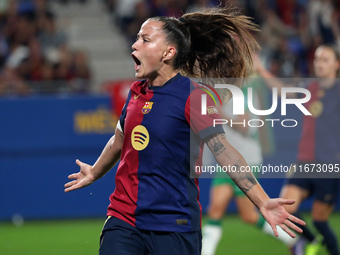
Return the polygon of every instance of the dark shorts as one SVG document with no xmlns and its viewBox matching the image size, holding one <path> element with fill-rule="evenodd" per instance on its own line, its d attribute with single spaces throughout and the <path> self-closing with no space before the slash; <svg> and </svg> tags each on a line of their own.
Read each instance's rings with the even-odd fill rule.
<svg viewBox="0 0 340 255">
<path fill-rule="evenodd" d="M 201 241 L 202 239 L 201 230 L 190 232 L 173 232 L 151 231 L 138 229 L 119 219 L 114 217 L 109 217 L 104 225 L 100 239 L 100 244 L 99 255 L 172 255 L 176 254 L 187 255 L 201 255 Z"/>
<path fill-rule="evenodd" d="M 299 187 L 308 191 L 309 192 L 309 196 L 313 196 L 316 200 L 326 203 L 330 205 L 337 203 L 338 195 L 339 195 L 340 179 L 338 178 L 303 178 L 304 176 L 300 173 L 295 173 L 287 180 L 286 184 L 295 185 Z M 300 163 L 298 164 L 302 165 L 305 163 Z"/>
</svg>

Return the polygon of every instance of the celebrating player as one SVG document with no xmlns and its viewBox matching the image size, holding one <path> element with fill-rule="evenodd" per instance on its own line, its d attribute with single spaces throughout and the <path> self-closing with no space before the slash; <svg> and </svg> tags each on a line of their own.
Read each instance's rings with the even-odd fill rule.
<svg viewBox="0 0 340 255">
<path fill-rule="evenodd" d="M 307 88 L 311 93 L 311 99 L 305 105 L 310 111 L 312 115 L 304 116 L 302 128 L 302 133 L 298 149 L 297 164 L 295 173 L 288 179 L 281 192 L 281 197 L 286 198 L 294 198 L 296 202 L 294 205 L 285 206 L 286 210 L 293 214 L 297 214 L 298 208 L 301 202 L 313 194 L 314 200 L 312 208 L 312 217 L 314 225 L 323 238 L 322 242 L 327 248 L 331 255 L 339 255 L 339 250 L 336 237 L 328 223 L 328 220 L 333 210 L 337 200 L 340 183 L 339 177 L 335 178 L 314 178 L 311 175 L 312 170 L 305 173 L 299 171 L 304 169 L 321 166 L 329 166 L 329 171 L 332 171 L 331 167 L 339 165 L 340 159 L 340 120 L 339 116 L 340 104 L 340 82 L 336 79 L 339 73 L 340 67 L 340 54 L 334 46 L 326 45 L 322 45 L 317 48 L 314 57 L 314 71 L 317 78 L 308 84 Z M 264 78 L 270 87 L 283 87 L 284 85 L 262 66 L 258 58 L 254 58 L 257 72 Z M 318 241 L 313 233 L 305 226 L 300 226 L 303 230 L 303 235 L 309 243 L 306 248 L 306 254 L 311 255 L 316 254 L 320 248 Z"/>
<path fill-rule="evenodd" d="M 185 14 L 179 19 L 167 17 L 156 17 L 148 19 L 142 26 L 132 47 L 135 64 L 136 77 L 143 80 L 133 83 L 118 123 L 115 134 L 109 141 L 93 166 L 77 161 L 81 171 L 68 176 L 73 180 L 65 184 L 65 192 L 88 186 L 109 171 L 120 158 L 120 161 L 115 179 L 116 189 L 110 197 L 107 220 L 102 231 L 99 254 L 103 255 L 110 254 L 201 254 L 201 206 L 199 202 L 198 179 L 189 175 L 194 173 L 195 165 L 201 165 L 202 146 L 206 143 L 221 166 L 231 165 L 238 169 L 246 164 L 243 158 L 227 141 L 221 126 L 213 127 L 213 119 L 219 116 L 212 101 L 207 100 L 207 108 L 214 109 L 207 114 L 201 115 L 200 101 L 203 90 L 188 78 L 180 74 L 203 77 L 246 77 L 251 61 L 251 54 L 257 45 L 249 31 L 255 29 L 250 20 L 235 10 L 220 8 Z M 251 173 L 236 172 L 230 174 L 231 178 L 258 208 L 277 236 L 276 225 L 280 226 L 289 234 L 294 237 L 292 230 L 301 231 L 294 223 L 304 224 L 303 221 L 286 212 L 283 205 L 295 203 L 288 199 L 270 199 Z"/>
</svg>

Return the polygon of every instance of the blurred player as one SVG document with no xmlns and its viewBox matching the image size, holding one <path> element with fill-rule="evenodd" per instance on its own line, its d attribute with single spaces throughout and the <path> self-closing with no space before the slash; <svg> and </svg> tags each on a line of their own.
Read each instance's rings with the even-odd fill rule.
<svg viewBox="0 0 340 255">
<path fill-rule="evenodd" d="M 153 17 L 144 22 L 132 47 L 135 66 L 136 77 L 143 80 L 133 83 L 118 123 L 115 134 L 109 141 L 93 166 L 77 161 L 81 171 L 68 176 L 73 180 L 65 184 L 66 192 L 87 186 L 107 173 L 120 158 L 120 163 L 115 177 L 116 189 L 110 197 L 107 220 L 102 231 L 99 254 L 103 255 L 114 254 L 153 254 L 168 255 L 179 254 L 184 255 L 201 254 L 201 206 L 199 202 L 198 179 L 190 176 L 196 165 L 200 166 L 204 143 L 206 143 L 221 166 L 233 165 L 238 171 L 229 173 L 232 179 L 259 209 L 277 236 L 276 225 L 280 226 L 294 238 L 295 234 L 290 229 L 300 231 L 293 222 L 304 224 L 304 222 L 286 212 L 283 205 L 295 203 L 291 199 L 270 199 L 251 173 L 242 173 L 239 167 L 247 165 L 243 158 L 227 141 L 222 126 L 213 127 L 213 119 L 220 118 L 216 109 L 205 115 L 201 114 L 200 99 L 204 92 L 188 78 L 181 75 L 180 71 L 192 76 L 209 77 L 244 77 L 248 74 L 251 63 L 251 54 L 257 45 L 248 30 L 255 30 L 249 19 L 232 9 L 224 9 L 220 8 L 185 14 L 179 19 L 167 17 Z M 215 109 L 211 98 L 206 106 Z"/>
<path fill-rule="evenodd" d="M 299 145 L 297 158 L 298 162 L 296 166 L 297 169 L 312 168 L 314 164 L 332 165 L 333 168 L 340 163 L 340 83 L 338 79 L 340 66 L 340 55 L 335 47 L 327 45 L 322 45 L 317 48 L 314 58 L 314 70 L 316 79 L 308 83 L 306 88 L 311 92 L 311 98 L 304 106 L 313 114 L 304 116 L 302 127 L 302 133 Z M 311 196 L 314 196 L 312 211 L 312 217 L 314 226 L 323 238 L 322 242 L 327 248 L 331 255 L 339 255 L 339 250 L 336 237 L 328 223 L 328 220 L 334 208 L 338 195 L 340 178 L 321 178 L 319 179 L 308 177 L 309 173 L 300 173 L 297 171 L 288 179 L 281 192 L 281 197 L 285 198 L 287 197 L 294 198 L 297 202 L 293 205 L 285 206 L 286 210 L 293 214 L 297 215 L 298 208 L 302 201 Z M 306 247 L 306 255 L 316 254 L 320 248 L 318 241 L 314 234 L 306 226 L 301 226 L 304 231 L 303 235 L 309 243 Z M 259 60 L 254 58 L 258 73 L 264 78 L 270 87 L 280 87 L 285 86 L 262 66 Z"/>
</svg>

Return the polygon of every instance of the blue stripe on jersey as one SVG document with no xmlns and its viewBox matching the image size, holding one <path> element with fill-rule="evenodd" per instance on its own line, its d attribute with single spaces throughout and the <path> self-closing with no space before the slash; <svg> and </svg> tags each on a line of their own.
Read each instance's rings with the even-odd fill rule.
<svg viewBox="0 0 340 255">
<path fill-rule="evenodd" d="M 190 210 L 190 205 L 188 202 L 192 196 L 198 193 L 197 188 L 190 179 L 190 175 L 189 171 L 190 165 L 189 158 L 184 155 L 189 151 L 190 139 L 190 127 L 185 117 L 185 107 L 187 99 L 190 93 L 190 80 L 177 75 L 168 83 L 162 86 L 153 89 L 153 96 L 150 100 L 153 104 L 151 111 L 145 115 L 141 124 L 146 127 L 150 135 L 149 145 L 143 150 L 139 152 L 139 167 L 138 172 L 139 186 L 136 212 L 136 226 L 143 229 L 175 231 L 190 231 L 199 229 L 199 221 L 194 230 L 191 227 L 191 214 L 200 214 L 199 210 Z M 186 223 L 186 225 L 178 225 L 178 221 L 182 224 Z M 198 209 L 198 202 L 196 202 Z"/>
<path fill-rule="evenodd" d="M 322 114 L 316 118 L 315 149 L 315 160 L 318 161 L 328 163 L 340 163 L 340 84 L 338 83 L 329 89 L 325 89 L 325 95 L 320 100 L 323 106 Z"/>
</svg>

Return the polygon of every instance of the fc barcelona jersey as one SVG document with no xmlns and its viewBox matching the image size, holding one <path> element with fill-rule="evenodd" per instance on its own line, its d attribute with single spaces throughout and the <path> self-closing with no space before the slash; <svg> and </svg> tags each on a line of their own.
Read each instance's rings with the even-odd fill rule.
<svg viewBox="0 0 340 255">
<path fill-rule="evenodd" d="M 319 84 L 316 81 L 309 84 L 307 88 L 311 93 L 311 99 L 304 106 L 310 111 L 312 115 L 304 116 L 302 130 L 298 153 L 298 160 L 304 162 L 311 162 L 336 163 L 340 163 L 340 86 L 339 82 L 330 88 L 326 89 L 321 88 Z"/>
<path fill-rule="evenodd" d="M 223 133 L 223 128 L 219 126 L 213 127 L 213 119 L 220 119 L 217 110 L 201 116 L 201 108 L 191 106 L 200 104 L 202 89 L 197 89 L 198 85 L 187 78 L 178 74 L 162 86 L 158 87 L 148 87 L 147 81 L 139 81 L 132 84 L 127 100 L 119 120 L 124 137 L 120 163 L 115 177 L 116 189 L 110 197 L 110 203 L 107 214 L 119 218 L 136 227 L 141 229 L 157 231 L 178 231 L 183 232 L 199 230 L 201 226 L 201 206 L 199 202 L 199 187 L 197 178 L 191 178 L 190 173 L 196 165 L 202 165 L 203 139 L 214 134 Z M 207 107 L 215 107 L 212 100 L 207 99 Z"/>
</svg>

